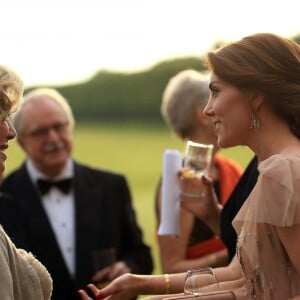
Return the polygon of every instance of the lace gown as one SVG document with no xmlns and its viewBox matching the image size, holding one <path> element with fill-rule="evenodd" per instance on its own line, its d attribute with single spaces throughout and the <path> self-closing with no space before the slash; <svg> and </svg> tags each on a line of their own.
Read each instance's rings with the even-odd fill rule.
<svg viewBox="0 0 300 300">
<path fill-rule="evenodd" d="M 283 156 L 278 154 L 271 157 L 260 163 L 258 168 L 260 174 L 256 185 L 238 214 L 233 221 L 233 225 L 238 234 L 237 253 L 243 272 L 248 299 L 279 300 L 286 300 L 300 294 L 300 278 L 290 261 L 282 244 L 276 232 L 276 228 L 286 228 L 300 223 L 300 155 L 288 155 Z M 300 246 L 300 237 L 295 237 L 295 242 Z"/>
</svg>

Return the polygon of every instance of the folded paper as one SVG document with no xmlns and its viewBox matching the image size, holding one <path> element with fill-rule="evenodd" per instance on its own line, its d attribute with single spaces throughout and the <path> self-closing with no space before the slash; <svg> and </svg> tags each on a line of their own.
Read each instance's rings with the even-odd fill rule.
<svg viewBox="0 0 300 300">
<path fill-rule="evenodd" d="M 182 155 L 178 150 L 166 149 L 163 155 L 163 163 L 162 186 L 161 216 L 161 221 L 160 225 L 158 229 L 158 235 L 166 235 L 179 236 L 180 230 L 180 191 L 177 176 L 178 172 L 182 166 Z"/>
</svg>

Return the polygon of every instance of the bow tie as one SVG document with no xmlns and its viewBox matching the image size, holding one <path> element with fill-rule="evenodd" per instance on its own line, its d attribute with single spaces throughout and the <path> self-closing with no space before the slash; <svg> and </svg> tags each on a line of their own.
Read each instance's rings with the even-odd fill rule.
<svg viewBox="0 0 300 300">
<path fill-rule="evenodd" d="M 68 179 L 63 179 L 58 181 L 54 181 L 42 179 L 38 179 L 37 182 L 38 187 L 42 195 L 47 194 L 51 187 L 56 187 L 62 192 L 65 194 L 68 194 L 71 188 L 72 182 L 72 178 L 66 178 Z"/>
</svg>

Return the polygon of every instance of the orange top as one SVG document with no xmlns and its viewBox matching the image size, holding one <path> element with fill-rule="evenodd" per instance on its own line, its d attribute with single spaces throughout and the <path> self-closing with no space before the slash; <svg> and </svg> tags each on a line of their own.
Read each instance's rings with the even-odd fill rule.
<svg viewBox="0 0 300 300">
<path fill-rule="evenodd" d="M 219 170 L 220 196 L 219 202 L 223 205 L 226 203 L 230 195 L 234 189 L 242 173 L 242 168 L 238 164 L 231 160 L 226 158 L 219 154 L 214 155 L 214 161 L 217 166 Z M 186 255 L 187 258 L 194 258 L 204 256 L 216 252 L 220 251 L 226 247 L 220 239 L 216 236 L 211 238 L 211 239 L 197 243 L 188 247 Z"/>
<path fill-rule="evenodd" d="M 219 154 L 215 154 L 214 161 L 217 166 L 219 170 L 220 193 L 220 197 L 219 202 L 223 205 L 226 203 L 235 187 L 243 172 L 242 168 L 235 162 L 231 160 L 226 158 Z"/>
</svg>

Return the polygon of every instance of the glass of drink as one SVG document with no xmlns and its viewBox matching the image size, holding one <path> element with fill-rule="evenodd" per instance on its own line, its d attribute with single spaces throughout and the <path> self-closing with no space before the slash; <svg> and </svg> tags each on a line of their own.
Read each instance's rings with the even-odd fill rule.
<svg viewBox="0 0 300 300">
<path fill-rule="evenodd" d="M 93 250 L 91 254 L 92 258 L 92 262 L 93 268 L 95 273 L 100 270 L 113 265 L 116 261 L 116 249 L 114 248 L 107 248 L 105 249 Z M 102 288 L 108 284 L 110 280 L 104 279 L 97 283 L 98 288 Z"/>
<path fill-rule="evenodd" d="M 186 274 L 184 288 L 184 293 L 188 295 L 194 295 L 198 296 L 202 294 L 202 293 L 215 292 L 219 290 L 219 287 L 218 282 L 213 269 L 208 267 L 204 267 L 206 268 L 192 269 L 188 270 Z"/>
<path fill-rule="evenodd" d="M 186 173 L 183 175 L 190 177 L 199 177 L 199 178 L 203 175 L 208 175 L 208 173 L 212 158 L 213 148 L 214 146 L 211 144 L 202 144 L 191 141 L 187 141 L 184 157 L 184 163 L 183 167 L 187 169 Z"/>
</svg>

